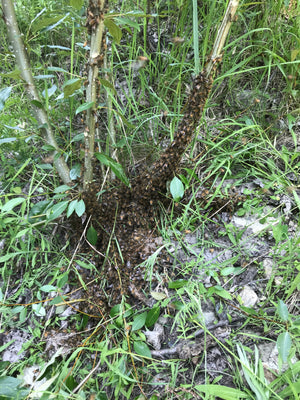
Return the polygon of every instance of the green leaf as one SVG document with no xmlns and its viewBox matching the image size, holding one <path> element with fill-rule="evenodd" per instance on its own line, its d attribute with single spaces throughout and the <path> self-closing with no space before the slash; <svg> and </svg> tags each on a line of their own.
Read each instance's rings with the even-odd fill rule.
<svg viewBox="0 0 300 400">
<path fill-rule="evenodd" d="M 84 1 L 85 0 L 70 0 L 70 6 L 71 6 L 77 10 L 80 10 L 82 8 Z"/>
<path fill-rule="evenodd" d="M 73 213 L 78 202 L 78 200 L 76 199 L 72 201 L 69 204 L 66 216 L 67 216 L 68 219 L 72 214 Z"/>
<path fill-rule="evenodd" d="M 229 400 L 238 400 L 242 398 L 249 398 L 248 394 L 245 393 L 237 389 L 228 387 L 227 386 L 208 384 L 206 385 L 195 385 L 195 389 L 200 392 L 203 393 L 208 396 L 208 395 L 220 398 L 220 399 Z"/>
<path fill-rule="evenodd" d="M 8 99 L 11 93 L 12 89 L 12 87 L 7 87 L 1 90 L 0 91 L 0 111 L 4 108 L 6 100 Z"/>
<path fill-rule="evenodd" d="M 44 307 L 43 307 L 41 303 L 39 304 L 34 304 L 33 303 L 32 308 L 34 312 L 37 316 L 42 317 L 46 315 L 46 311 Z"/>
<path fill-rule="evenodd" d="M 207 292 L 208 296 L 215 294 L 223 298 L 228 300 L 232 300 L 232 298 L 231 294 L 221 287 L 222 286 L 217 285 L 209 288 Z"/>
<path fill-rule="evenodd" d="M 63 85 L 64 98 L 66 98 L 70 96 L 77 90 L 81 88 L 81 79 L 76 78 L 74 79 L 69 80 Z"/>
<path fill-rule="evenodd" d="M 43 29 L 47 30 L 51 30 L 55 28 L 57 26 L 62 23 L 64 19 L 68 17 L 69 13 L 62 15 L 56 14 L 56 15 L 52 17 L 48 17 L 38 20 L 36 20 L 32 26 L 32 29 L 33 33 L 34 33 Z"/>
<path fill-rule="evenodd" d="M 14 79 L 18 80 L 22 80 L 22 78 L 20 70 L 16 69 L 15 70 L 7 73 L 0 73 L 1 78 L 2 77 Z"/>
<path fill-rule="evenodd" d="M 172 289 L 176 289 L 184 287 L 188 282 L 189 281 L 182 279 L 178 279 L 180 280 L 173 281 L 168 283 L 168 288 Z"/>
<path fill-rule="evenodd" d="M 289 313 L 287 305 L 281 300 L 280 299 L 278 303 L 277 310 L 279 315 L 283 321 L 287 321 L 289 316 Z"/>
<path fill-rule="evenodd" d="M 21 380 L 13 377 L 7 376 L 1 376 L 0 379 L 0 398 L 4 400 L 11 399 L 18 400 L 22 400 L 26 397 L 30 390 L 18 387 L 22 384 Z"/>
<path fill-rule="evenodd" d="M 43 103 L 37 100 L 32 100 L 31 103 L 32 105 L 40 109 L 43 109 L 44 107 Z"/>
<path fill-rule="evenodd" d="M 85 210 L 85 204 L 83 200 L 81 198 L 80 202 L 79 200 L 75 207 L 75 211 L 78 216 L 79 217 L 80 217 L 84 214 Z"/>
<path fill-rule="evenodd" d="M 47 90 L 47 95 L 49 99 L 56 91 L 57 89 L 57 86 L 54 84 L 49 88 Z M 46 93 L 45 89 L 42 93 L 42 94 L 45 99 L 46 95 Z"/>
<path fill-rule="evenodd" d="M 227 276 L 232 274 L 235 275 L 239 273 L 242 269 L 243 268 L 237 267 L 230 266 L 223 268 L 221 271 L 221 276 Z"/>
<path fill-rule="evenodd" d="M 137 354 L 142 356 L 145 357 L 152 358 L 151 353 L 151 352 L 148 346 L 145 342 L 141 341 L 134 341 L 134 349 Z"/>
<path fill-rule="evenodd" d="M 141 329 L 145 324 L 147 316 L 147 312 L 144 312 L 138 315 L 133 319 L 132 328 L 131 330 L 134 331 Z"/>
<path fill-rule="evenodd" d="M 133 129 L 136 127 L 128 121 L 121 113 L 114 109 L 112 111 L 121 118 L 122 121 L 128 128 Z"/>
<path fill-rule="evenodd" d="M 55 286 L 51 285 L 45 285 L 41 287 L 40 290 L 44 292 L 48 293 L 52 291 L 57 291 L 57 288 Z"/>
<path fill-rule="evenodd" d="M 7 203 L 5 203 L 1 210 L 3 212 L 9 212 L 13 210 L 13 208 L 21 204 L 25 201 L 25 198 L 21 197 L 20 197 L 9 200 Z"/>
<path fill-rule="evenodd" d="M 81 176 L 81 165 L 77 163 L 73 167 L 70 171 L 70 178 L 71 180 L 75 180 L 79 177 Z"/>
<path fill-rule="evenodd" d="M 105 87 L 112 89 L 115 94 L 116 94 L 116 91 L 112 83 L 105 79 L 101 78 L 99 78 L 100 83 Z"/>
<path fill-rule="evenodd" d="M 160 313 L 160 307 L 156 306 L 157 307 L 153 307 L 147 314 L 147 318 L 146 319 L 145 324 L 148 328 L 154 325 L 157 320 L 158 320 Z"/>
<path fill-rule="evenodd" d="M 104 24 L 113 38 L 115 40 L 117 44 L 119 44 L 122 36 L 122 31 L 115 23 L 110 17 L 110 19 L 106 18 L 104 21 Z"/>
<path fill-rule="evenodd" d="M 9 138 L 6 138 L 0 139 L 0 144 L 7 143 L 9 143 L 17 140 L 17 138 L 13 137 Z"/>
<path fill-rule="evenodd" d="M 58 67 L 55 67 L 51 66 L 53 67 L 48 67 L 47 70 L 50 71 L 57 72 L 61 72 L 68 73 L 68 71 L 62 68 Z"/>
<path fill-rule="evenodd" d="M 95 153 L 95 157 L 102 163 L 107 166 L 111 168 L 111 169 L 115 174 L 122 182 L 128 186 L 129 186 L 129 180 L 126 176 L 122 166 L 110 157 L 103 153 Z"/>
<path fill-rule="evenodd" d="M 158 301 L 164 300 L 167 296 L 165 293 L 161 292 L 151 291 L 150 293 L 153 298 Z"/>
<path fill-rule="evenodd" d="M 277 339 L 277 347 L 279 354 L 281 358 L 284 363 L 287 362 L 287 361 L 290 351 L 292 343 L 291 337 L 289 333 L 288 332 L 284 332 L 280 334 Z"/>
<path fill-rule="evenodd" d="M 31 209 L 29 213 L 28 221 L 31 223 L 39 222 L 44 220 L 46 219 L 46 215 L 45 214 L 47 210 L 51 203 L 51 201 L 49 200 L 44 200 L 35 204 Z"/>
<path fill-rule="evenodd" d="M 38 75 L 34 76 L 34 79 L 41 80 L 50 79 L 55 77 L 54 75 L 50 74 L 44 74 L 42 75 Z"/>
<path fill-rule="evenodd" d="M 184 186 L 182 182 L 179 178 L 175 177 L 174 177 L 171 182 L 170 185 L 170 191 L 173 198 L 175 202 L 177 202 L 181 200 L 184 194 Z"/>
<path fill-rule="evenodd" d="M 115 19 L 120 25 L 124 25 L 129 26 L 135 29 L 139 32 L 140 30 L 140 25 L 138 23 L 131 19 L 126 17 L 119 17 Z"/>
<path fill-rule="evenodd" d="M 59 186 L 56 188 L 55 188 L 53 192 L 56 193 L 64 193 L 72 188 L 69 187 L 71 186 L 65 185 L 61 185 Z"/>
<path fill-rule="evenodd" d="M 50 221 L 55 219 L 59 217 L 66 209 L 69 203 L 69 200 L 68 200 L 55 204 L 52 208 L 51 213 L 49 217 L 49 219 Z"/>
<path fill-rule="evenodd" d="M 97 232 L 93 226 L 91 225 L 88 230 L 87 233 L 87 240 L 94 246 L 96 245 L 98 238 Z"/>
<path fill-rule="evenodd" d="M 77 114 L 82 112 L 83 111 L 93 107 L 95 103 L 96 102 L 86 102 L 88 103 L 84 103 L 77 108 L 75 113 L 77 116 Z"/>
<path fill-rule="evenodd" d="M 85 140 L 84 139 L 84 133 L 82 133 L 84 132 L 80 133 L 74 136 L 74 138 L 70 141 L 72 142 L 76 142 Z"/>
<path fill-rule="evenodd" d="M 21 252 L 15 252 L 13 253 L 9 253 L 5 255 L 0 257 L 0 263 L 2 263 L 9 260 L 10 259 L 16 256 L 17 255 L 19 255 L 23 253 Z"/>
</svg>

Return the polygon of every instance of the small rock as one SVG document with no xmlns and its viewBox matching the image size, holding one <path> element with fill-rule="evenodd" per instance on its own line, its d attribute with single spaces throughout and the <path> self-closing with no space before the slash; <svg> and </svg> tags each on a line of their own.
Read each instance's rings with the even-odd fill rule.
<svg viewBox="0 0 300 400">
<path fill-rule="evenodd" d="M 152 345 L 155 350 L 160 350 L 161 348 L 162 342 L 164 335 L 164 329 L 162 325 L 158 323 L 155 323 L 153 331 L 146 331 L 144 332 L 147 338 L 147 342 Z"/>
<path fill-rule="evenodd" d="M 245 307 L 250 307 L 254 306 L 257 302 L 258 301 L 258 297 L 257 295 L 251 287 L 247 286 L 245 286 L 240 293 L 240 297 Z"/>
<path fill-rule="evenodd" d="M 268 258 L 265 258 L 262 263 L 264 269 L 265 277 L 268 279 L 270 279 L 272 275 L 273 269 L 273 263 L 272 259 Z"/>
</svg>

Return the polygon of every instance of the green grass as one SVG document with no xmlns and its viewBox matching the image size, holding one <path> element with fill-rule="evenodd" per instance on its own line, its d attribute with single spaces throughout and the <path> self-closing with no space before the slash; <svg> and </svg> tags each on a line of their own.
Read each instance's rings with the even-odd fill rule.
<svg viewBox="0 0 300 400">
<path fill-rule="evenodd" d="M 166 282 L 147 295 L 156 301 L 154 307 L 128 307 L 126 299 L 107 316 L 95 318 L 79 313 L 64 314 L 73 291 L 79 288 L 85 270 L 91 270 L 97 279 L 98 273 L 89 254 L 82 254 L 70 246 L 66 214 L 51 220 L 49 203 L 37 211 L 45 214 L 46 224 L 28 219 L 33 207 L 43 201 L 59 203 L 67 200 L 67 193 L 53 191 L 61 184 L 48 158 L 49 150 L 40 135 L 21 81 L 4 75 L 15 70 L 14 57 L 7 42 L 1 42 L 1 82 L 3 87 L 12 87 L 12 92 L 0 114 L 1 139 L 0 210 L 0 284 L 1 334 L 19 331 L 31 334 L 22 344 L 27 358 L 14 362 L 0 361 L 0 387 L 7 387 L 8 398 L 32 398 L 85 399 L 95 394 L 97 399 L 188 399 L 197 398 L 296 399 L 299 392 L 299 360 L 299 258 L 299 117 L 297 71 L 299 67 L 299 16 L 293 11 L 288 18 L 282 14 L 287 2 L 270 0 L 267 4 L 252 4 L 242 1 L 237 22 L 233 24 L 204 118 L 179 175 L 186 189 L 184 200 L 162 212 L 158 225 L 163 242 L 145 264 L 150 275 L 168 250 L 175 266 L 162 272 Z M 183 1 L 158 1 L 151 5 L 151 15 L 146 16 L 148 1 L 110 3 L 123 36 L 119 45 L 109 36 L 107 72 L 116 90 L 102 87 L 98 111 L 101 117 L 99 145 L 109 154 L 116 148 L 120 149 L 119 158 L 128 167 L 151 151 L 156 159 L 162 148 L 173 136 L 180 119 L 184 100 L 191 84 L 191 75 L 203 66 L 208 55 L 226 2 L 206 1 L 199 3 Z M 74 168 L 83 163 L 82 136 L 84 128 L 75 110 L 81 105 L 84 89 L 80 89 L 69 99 L 58 98 L 67 79 L 83 76 L 86 53 L 83 43 L 86 39 L 84 9 L 78 11 L 64 2 L 40 2 L 18 1 L 16 9 L 21 31 L 28 46 L 34 75 L 54 75 L 36 81 L 45 105 L 63 153 Z M 258 306 L 245 309 L 239 301 L 239 286 L 231 286 L 237 276 L 243 276 L 253 265 L 259 272 L 258 284 L 265 279 L 262 257 L 249 254 L 243 228 L 239 229 L 201 201 L 198 194 L 206 187 L 212 202 L 225 197 L 233 182 L 237 189 L 254 180 L 257 184 L 245 190 L 235 215 L 260 223 L 269 223 L 271 217 L 278 219 L 278 223 L 250 236 L 258 241 L 268 237 L 273 244 L 266 255 L 273 263 L 272 275 L 263 288 Z M 180 359 L 177 354 L 163 359 L 151 355 L 144 331 L 152 329 L 158 317 L 163 318 L 172 339 L 164 346 L 172 348 L 178 340 L 194 340 L 193 334 L 203 328 L 203 350 L 189 359 Z M 208 301 L 231 319 L 243 318 L 243 324 L 222 341 L 216 332 L 205 327 L 203 308 Z M 280 347 L 279 366 L 286 361 L 286 372 L 280 371 L 271 383 L 266 381 L 261 356 L 252 345 L 268 341 Z M 209 345 L 211 336 L 222 357 L 227 360 L 227 368 L 219 371 L 209 371 Z M 44 349 L 51 336 L 56 340 L 62 330 L 72 351 L 62 354 L 62 344 L 50 353 Z M 43 384 L 39 394 L 34 395 L 33 381 L 24 386 L 24 374 L 30 377 L 29 366 L 39 371 Z M 58 11 L 68 17 L 52 29 L 43 31 L 45 18 L 57 18 Z M 108 134 L 107 105 L 113 106 L 112 120 L 117 140 L 114 144 Z M 138 71 L 132 67 L 140 55 L 148 58 L 147 64 Z M 283 211 L 287 200 L 291 199 L 292 225 Z M 278 142 L 283 130 L 290 140 L 279 146 Z M 178 254 L 180 248 L 193 255 L 185 260 Z M 218 254 L 218 259 L 207 260 L 209 250 Z M 158 38 L 155 51 L 149 47 L 149 41 Z M 3 20 L 0 24 L 0 34 L 6 37 Z M 175 36 L 185 39 L 178 44 L 171 41 Z M 192 244 L 188 238 L 191 232 L 198 240 Z M 82 284 L 80 297 L 90 290 Z M 59 67 L 65 71 L 49 71 L 49 67 Z M 143 15 L 135 17 L 131 10 L 138 10 Z M 73 260 L 81 266 L 81 270 L 74 268 Z M 193 58 L 199 48 L 199 62 Z M 234 387 L 226 385 L 226 377 Z M 228 240 L 223 246 L 220 239 Z"/>
</svg>

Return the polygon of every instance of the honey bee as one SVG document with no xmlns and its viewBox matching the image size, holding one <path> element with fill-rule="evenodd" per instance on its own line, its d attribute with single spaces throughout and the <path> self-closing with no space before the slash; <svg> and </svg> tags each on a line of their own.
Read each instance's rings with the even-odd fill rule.
<svg viewBox="0 0 300 400">
<path fill-rule="evenodd" d="M 136 71 L 138 71 L 146 66 L 148 59 L 147 57 L 143 56 L 139 56 L 136 61 L 135 61 L 131 64 L 131 68 Z"/>
</svg>

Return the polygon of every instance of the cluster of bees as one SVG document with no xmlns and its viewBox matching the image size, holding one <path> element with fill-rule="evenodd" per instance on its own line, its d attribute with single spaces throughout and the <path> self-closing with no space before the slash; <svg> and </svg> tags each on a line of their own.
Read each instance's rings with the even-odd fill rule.
<svg viewBox="0 0 300 400">
<path fill-rule="evenodd" d="M 157 202 L 165 202 L 166 183 L 173 177 L 179 165 L 186 148 L 193 138 L 195 129 L 202 115 L 206 101 L 212 88 L 213 80 L 211 76 L 207 77 L 205 71 L 195 78 L 192 90 L 187 100 L 184 115 L 172 142 L 159 159 L 150 167 L 141 168 L 138 175 L 133 178 L 130 187 L 123 185 L 102 193 L 99 200 L 97 195 L 100 189 L 99 183 L 91 183 L 88 191 L 82 195 L 86 205 L 87 214 L 92 216 L 91 222 L 99 234 L 97 248 L 105 256 L 105 268 L 98 266 L 105 282 L 104 295 L 98 294 L 99 300 L 109 302 L 109 307 L 119 303 L 124 295 L 130 297 L 134 294 L 131 287 L 135 288 L 134 292 L 141 293 L 145 285 L 145 272 L 142 267 L 134 268 L 149 256 L 144 245 L 155 228 Z M 204 189 L 203 198 L 210 196 Z"/>
</svg>

